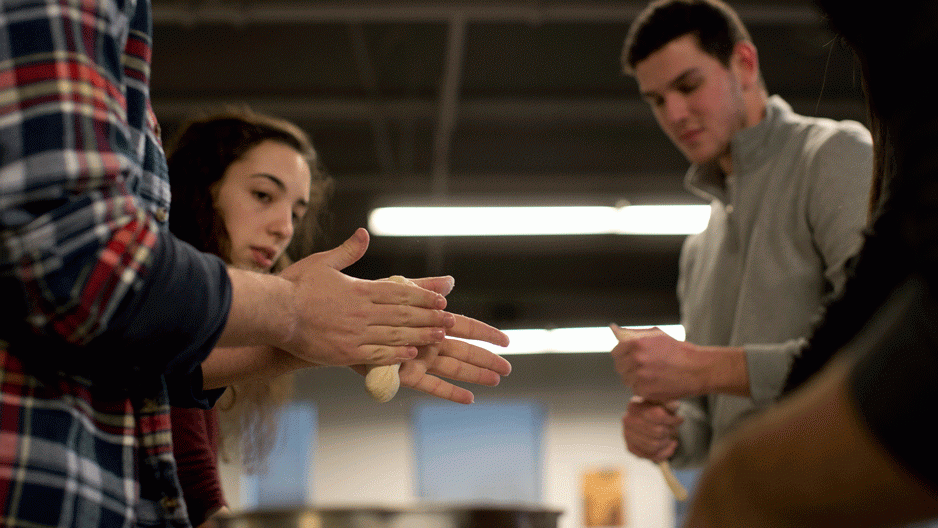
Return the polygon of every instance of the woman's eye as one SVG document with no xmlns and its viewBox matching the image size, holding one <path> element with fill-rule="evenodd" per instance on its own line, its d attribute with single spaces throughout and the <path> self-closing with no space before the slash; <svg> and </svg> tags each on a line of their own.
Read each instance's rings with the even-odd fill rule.
<svg viewBox="0 0 938 528">
<path fill-rule="evenodd" d="M 266 203 L 271 201 L 272 197 L 270 194 L 263 191 L 252 191 L 252 195 L 258 200 Z"/>
</svg>

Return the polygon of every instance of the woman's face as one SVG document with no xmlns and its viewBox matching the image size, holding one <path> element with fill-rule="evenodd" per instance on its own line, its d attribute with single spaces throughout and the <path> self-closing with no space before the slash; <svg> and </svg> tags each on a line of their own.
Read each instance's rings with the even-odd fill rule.
<svg viewBox="0 0 938 528">
<path fill-rule="evenodd" d="M 213 190 L 214 205 L 224 224 L 230 239 L 229 262 L 236 267 L 268 272 L 276 260 L 283 253 L 293 236 L 295 227 L 307 211 L 311 180 L 310 168 L 304 158 L 294 149 L 280 142 L 267 140 L 251 148 L 238 160 L 231 164 Z"/>
</svg>

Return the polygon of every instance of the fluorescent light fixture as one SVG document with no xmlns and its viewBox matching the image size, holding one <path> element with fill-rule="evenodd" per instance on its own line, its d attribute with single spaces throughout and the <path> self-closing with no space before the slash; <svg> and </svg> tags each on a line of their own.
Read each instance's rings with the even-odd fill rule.
<svg viewBox="0 0 938 528">
<path fill-rule="evenodd" d="M 471 340 L 466 341 L 501 355 L 541 354 L 546 353 L 586 353 L 609 352 L 615 347 L 617 341 L 609 327 L 583 327 L 579 328 L 537 329 L 505 330 L 510 340 L 509 346 L 505 348 L 500 347 L 483 342 Z M 685 333 L 682 325 L 659 325 L 658 328 L 680 341 L 684 341 Z M 634 329 L 650 328 L 648 326 L 629 326 Z"/>
<path fill-rule="evenodd" d="M 374 209 L 369 216 L 369 231 L 378 236 L 468 236 L 620 234 L 677 235 L 698 233 L 706 227 L 710 209 L 709 205 L 629 205 L 621 207 L 597 206 L 526 207 L 391 207 Z"/>
</svg>

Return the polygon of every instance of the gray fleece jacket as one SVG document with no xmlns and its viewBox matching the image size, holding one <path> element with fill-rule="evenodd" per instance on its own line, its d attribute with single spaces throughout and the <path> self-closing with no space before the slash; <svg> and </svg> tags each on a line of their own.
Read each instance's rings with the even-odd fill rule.
<svg viewBox="0 0 938 528">
<path fill-rule="evenodd" d="M 704 463 L 712 445 L 739 423 L 740 419 L 774 401 L 781 391 L 794 355 L 799 351 L 821 312 L 827 298 L 844 285 L 844 263 L 860 249 L 872 170 L 872 144 L 870 134 L 860 123 L 794 115 L 789 105 L 777 95 L 769 98 L 765 117 L 759 124 L 737 133 L 732 140 L 733 174 L 726 177 L 715 164 L 691 166 L 685 182 L 688 189 L 711 202 L 711 215 L 706 230 L 687 239 L 681 253 L 678 293 L 687 341 L 698 345 L 744 346 L 752 398 L 715 394 L 683 401 L 680 412 L 684 417 L 678 451 L 671 460 L 675 466 L 684 467 Z"/>
</svg>

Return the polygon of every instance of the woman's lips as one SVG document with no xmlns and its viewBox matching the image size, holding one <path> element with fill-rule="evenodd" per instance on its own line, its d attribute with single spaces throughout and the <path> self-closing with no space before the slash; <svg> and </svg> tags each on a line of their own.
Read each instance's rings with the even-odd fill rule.
<svg viewBox="0 0 938 528">
<path fill-rule="evenodd" d="M 274 252 L 265 248 L 260 248 L 252 247 L 251 250 L 254 261 L 261 267 L 268 270 L 273 264 L 273 260 Z"/>
</svg>

